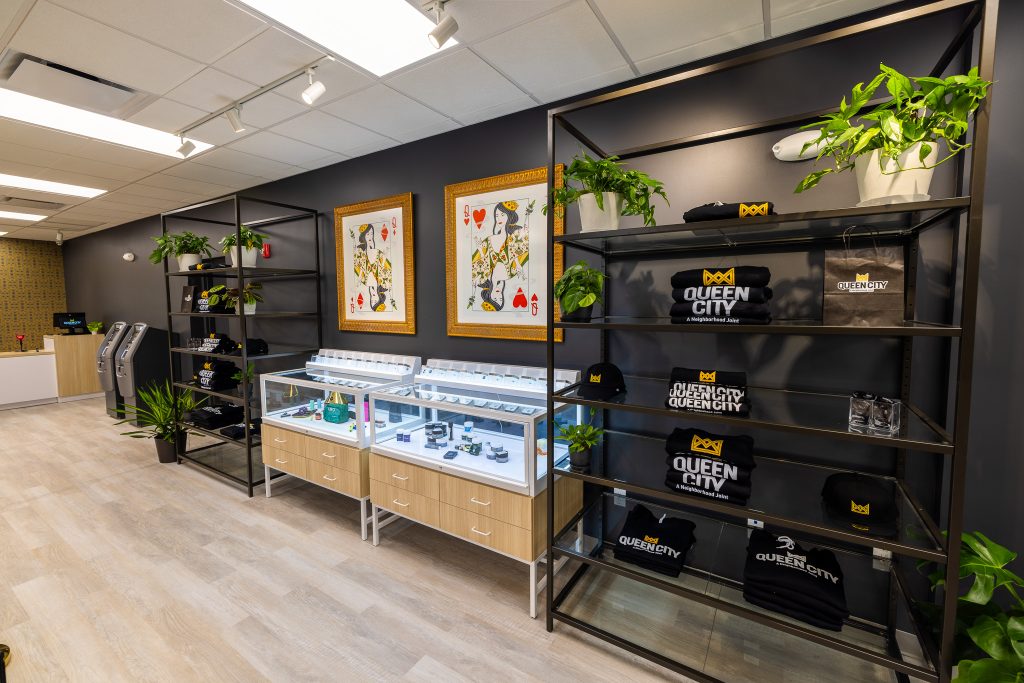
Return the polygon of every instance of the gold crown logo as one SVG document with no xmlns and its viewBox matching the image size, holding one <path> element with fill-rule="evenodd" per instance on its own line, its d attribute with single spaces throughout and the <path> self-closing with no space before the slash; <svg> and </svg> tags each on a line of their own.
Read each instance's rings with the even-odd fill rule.
<svg viewBox="0 0 1024 683">
<path fill-rule="evenodd" d="M 209 362 L 205 362 L 203 366 L 205 370 L 211 370 L 212 368 L 212 364 Z"/>
<path fill-rule="evenodd" d="M 751 205 L 741 203 L 739 207 L 739 217 L 756 216 L 760 215 L 764 216 L 768 216 L 768 203 L 754 204 L 749 204 Z"/>
<path fill-rule="evenodd" d="M 659 540 L 659 537 L 653 537 L 647 536 L 645 533 L 644 537 L 644 541 L 650 543 L 657 544 Z"/>
<path fill-rule="evenodd" d="M 721 456 L 723 447 L 724 440 L 717 440 L 707 439 L 694 435 L 691 442 L 691 450 L 695 452 L 703 453 L 715 456 Z"/>
<path fill-rule="evenodd" d="M 859 505 L 854 501 L 851 500 L 851 511 L 854 513 L 864 515 L 870 515 L 870 502 L 863 505 Z"/>
<path fill-rule="evenodd" d="M 699 371 L 699 382 L 716 382 L 716 377 L 717 371 L 713 371 L 709 372 Z"/>
<path fill-rule="evenodd" d="M 731 268 L 725 271 L 710 271 L 706 269 L 703 272 L 703 283 L 705 286 L 710 285 L 735 285 L 735 268 Z"/>
<path fill-rule="evenodd" d="M 510 201 L 505 201 L 501 203 L 502 206 L 511 211 L 516 211 L 518 208 L 518 202 L 512 200 L 508 200 Z"/>
<path fill-rule="evenodd" d="M 591 374 L 589 380 L 590 383 L 600 383 L 601 381 L 601 377 L 603 377 L 599 374 Z"/>
<path fill-rule="evenodd" d="M 855 282 L 866 282 L 870 281 L 870 274 L 868 273 L 860 274 L 862 273 L 855 273 Z"/>
</svg>

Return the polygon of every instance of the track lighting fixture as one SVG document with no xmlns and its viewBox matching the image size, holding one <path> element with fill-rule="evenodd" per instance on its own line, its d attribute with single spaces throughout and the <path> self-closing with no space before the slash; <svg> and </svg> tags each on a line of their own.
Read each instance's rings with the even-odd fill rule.
<svg viewBox="0 0 1024 683">
<path fill-rule="evenodd" d="M 240 118 L 240 107 L 236 106 L 236 107 L 225 112 L 226 118 L 235 133 L 243 133 L 246 129 Z"/>
<path fill-rule="evenodd" d="M 440 49 L 448 40 L 452 38 L 459 28 L 458 24 L 454 17 L 446 13 L 442 19 L 443 8 L 446 0 L 438 0 L 435 4 L 435 8 L 437 15 L 437 25 L 428 33 L 428 40 L 434 49 Z"/>
<path fill-rule="evenodd" d="M 183 157 L 181 158 L 187 158 L 196 148 L 196 147 L 191 140 L 186 140 L 183 136 L 180 138 L 182 143 L 180 147 L 177 149 L 177 153 Z"/>
<path fill-rule="evenodd" d="M 61 246 L 64 241 L 64 235 L 62 231 L 58 230 L 55 236 L 55 242 L 57 246 Z"/>
<path fill-rule="evenodd" d="M 314 81 L 314 68 L 307 69 L 308 87 L 302 92 L 301 97 L 306 104 L 311 106 L 314 102 L 326 92 L 326 88 L 320 80 Z"/>
</svg>

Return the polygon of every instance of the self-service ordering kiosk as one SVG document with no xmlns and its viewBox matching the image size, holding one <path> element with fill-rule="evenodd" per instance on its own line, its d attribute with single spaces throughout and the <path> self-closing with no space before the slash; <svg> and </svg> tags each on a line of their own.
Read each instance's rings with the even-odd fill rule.
<svg viewBox="0 0 1024 683">
<path fill-rule="evenodd" d="M 169 376 L 169 353 L 167 330 L 152 328 L 144 323 L 132 323 L 115 353 L 114 369 L 119 392 L 124 406 L 137 406 L 138 389 L 146 387 L 153 383 L 163 383 Z"/>
<path fill-rule="evenodd" d="M 97 370 L 101 386 L 105 394 L 106 408 L 107 414 L 111 417 L 118 417 L 117 409 L 120 405 L 121 399 L 115 374 L 115 354 L 129 328 L 128 323 L 121 321 L 112 324 L 96 352 Z"/>
</svg>

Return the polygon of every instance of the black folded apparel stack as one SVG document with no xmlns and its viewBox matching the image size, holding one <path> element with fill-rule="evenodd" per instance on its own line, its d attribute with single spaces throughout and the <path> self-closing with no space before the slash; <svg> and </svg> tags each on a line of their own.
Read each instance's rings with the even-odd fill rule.
<svg viewBox="0 0 1024 683">
<path fill-rule="evenodd" d="M 225 334 L 211 333 L 208 337 L 204 338 L 200 347 L 196 350 L 203 353 L 220 354 L 230 354 L 234 352 L 238 345 Z"/>
<path fill-rule="evenodd" d="M 245 342 L 246 348 L 246 354 L 249 356 L 266 355 L 269 351 L 268 344 L 261 338 L 246 338 Z M 241 355 L 242 344 L 238 342 L 235 346 L 234 353 L 237 355 Z"/>
<path fill-rule="evenodd" d="M 197 385 L 201 388 L 213 391 L 221 391 L 233 389 L 239 384 L 239 380 L 235 376 L 239 371 L 238 367 L 230 361 L 211 360 L 204 363 L 193 378 Z"/>
<path fill-rule="evenodd" d="M 742 372 L 708 371 L 685 368 L 673 368 L 671 372 L 669 391 L 665 404 L 668 408 L 721 415 L 733 415 L 745 417 L 749 414 L 750 404 L 746 394 L 746 375 Z"/>
<path fill-rule="evenodd" d="M 619 535 L 614 551 L 615 558 L 659 573 L 674 577 L 678 576 L 684 565 L 686 556 L 695 539 L 693 533 L 695 526 L 691 521 L 664 516 L 660 520 L 644 505 L 638 503 L 627 516 Z"/>
<path fill-rule="evenodd" d="M 696 207 L 684 212 L 683 217 L 685 223 L 714 220 L 722 220 L 774 215 L 774 203 L 767 201 L 753 201 L 733 203 L 714 202 Z"/>
<path fill-rule="evenodd" d="M 804 549 L 787 536 L 776 536 L 764 530 L 753 530 L 750 536 L 744 573 L 744 598 L 751 603 L 824 629 L 840 631 L 844 621 L 849 615 L 845 595 L 842 570 L 833 552 L 822 549 Z"/>
<path fill-rule="evenodd" d="M 210 430 L 242 422 L 244 418 L 244 410 L 242 406 L 232 405 L 223 405 L 219 406 L 204 406 L 190 412 L 186 419 L 199 427 Z"/>
<path fill-rule="evenodd" d="M 753 439 L 747 435 L 733 436 L 718 435 L 691 428 L 686 430 L 677 428 L 667 439 L 666 444 L 668 470 L 665 483 L 666 487 L 678 492 L 702 496 L 745 506 L 751 493 L 751 474 L 756 465 L 753 456 Z"/>
<path fill-rule="evenodd" d="M 235 424 L 223 428 L 219 430 L 219 433 L 229 438 L 238 439 L 243 439 L 245 436 L 245 430 L 243 424 Z M 250 424 L 252 433 L 257 436 L 261 431 L 261 418 L 255 418 Z"/>
<path fill-rule="evenodd" d="M 695 323 L 763 324 L 771 323 L 771 315 L 768 303 L 772 296 L 772 290 L 768 286 L 771 276 L 769 268 L 757 266 L 737 266 L 723 269 L 694 269 L 678 272 L 671 277 L 673 304 L 670 311 L 671 322 L 676 324 Z"/>
</svg>

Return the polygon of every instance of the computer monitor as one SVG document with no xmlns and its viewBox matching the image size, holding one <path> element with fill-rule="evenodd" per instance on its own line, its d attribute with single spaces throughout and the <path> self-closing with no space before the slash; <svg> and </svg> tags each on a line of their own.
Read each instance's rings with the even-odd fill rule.
<svg viewBox="0 0 1024 683">
<path fill-rule="evenodd" d="M 84 333 L 86 328 L 85 312 L 60 312 L 53 314 L 53 326 L 66 331 L 66 333 L 73 334 Z"/>
</svg>

